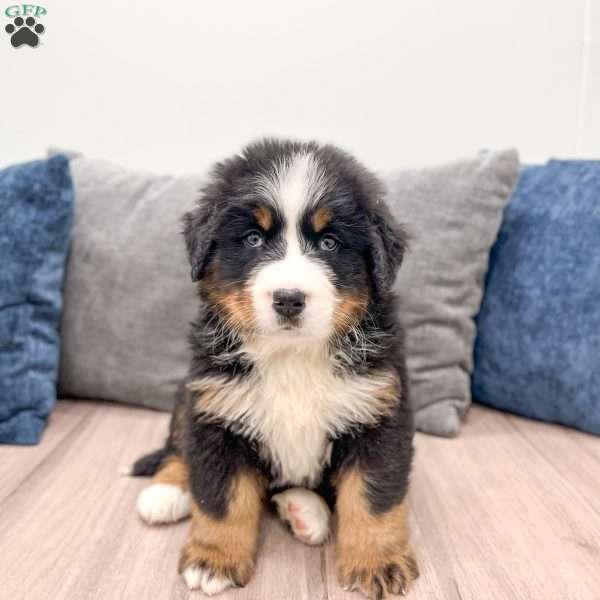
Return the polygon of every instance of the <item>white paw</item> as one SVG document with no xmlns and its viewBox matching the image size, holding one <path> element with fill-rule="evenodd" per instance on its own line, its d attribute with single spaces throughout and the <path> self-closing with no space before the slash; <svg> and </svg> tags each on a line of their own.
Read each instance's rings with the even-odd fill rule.
<svg viewBox="0 0 600 600">
<path fill-rule="evenodd" d="M 189 516 L 191 508 L 191 500 L 190 493 L 182 490 L 180 487 L 169 484 L 153 484 L 142 491 L 138 497 L 137 502 L 137 509 L 138 513 L 143 520 L 149 524 L 155 524 L 175 522 Z"/>
<path fill-rule="evenodd" d="M 235 585 L 229 578 L 216 575 L 207 569 L 202 568 L 195 566 L 188 566 L 182 573 L 184 579 L 187 585 L 190 590 L 199 589 L 206 595 L 211 596 L 221 593 L 226 589 Z"/>
<path fill-rule="evenodd" d="M 329 536 L 330 524 L 330 510 L 323 498 L 314 492 L 303 488 L 293 488 L 275 495 L 271 498 L 277 507 L 279 515 L 283 520 L 289 523 L 295 536 L 304 543 L 312 545 L 318 545 L 324 543 Z"/>
</svg>

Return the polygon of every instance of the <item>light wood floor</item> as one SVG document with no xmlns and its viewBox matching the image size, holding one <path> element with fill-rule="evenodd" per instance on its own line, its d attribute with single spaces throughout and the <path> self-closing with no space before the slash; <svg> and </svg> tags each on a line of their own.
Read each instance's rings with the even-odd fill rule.
<svg viewBox="0 0 600 600">
<path fill-rule="evenodd" d="M 459 439 L 447 440 L 419 435 L 411 491 L 412 533 L 422 575 L 409 597 L 413 600 L 513 600 L 600 600 L 600 439 L 564 429 L 528 421 L 475 406 Z M 84 402 L 60 402 L 41 444 L 35 448 L 0 446 L 0 598 L 4 600 L 119 599 L 150 600 L 202 598 L 199 592 L 190 594 L 176 572 L 178 552 L 186 532 L 186 523 L 156 528 L 145 527 L 134 515 L 134 501 L 147 480 L 118 477 L 118 469 L 161 442 L 167 427 L 167 415 L 139 409 Z M 309 548 L 292 539 L 279 523 L 267 517 L 264 524 L 259 563 L 254 579 L 247 587 L 221 596 L 229 600 L 359 600 L 359 594 L 341 592 L 332 573 L 332 548 Z"/>
</svg>

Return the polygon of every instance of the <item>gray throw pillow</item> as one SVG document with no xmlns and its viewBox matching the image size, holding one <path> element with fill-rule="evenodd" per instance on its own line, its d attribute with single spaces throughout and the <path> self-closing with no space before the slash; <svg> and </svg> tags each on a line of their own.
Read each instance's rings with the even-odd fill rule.
<svg viewBox="0 0 600 600">
<path fill-rule="evenodd" d="M 385 178 L 388 185 L 388 202 L 396 218 L 406 225 L 412 241 L 396 283 L 396 289 L 400 298 L 400 312 L 406 327 L 406 349 L 416 427 L 423 432 L 453 437 L 459 433 L 461 420 L 471 403 L 470 376 L 472 371 L 475 330 L 474 318 L 479 311 L 490 250 L 496 238 L 502 220 L 503 212 L 518 178 L 519 170 L 518 154 L 514 149 L 496 152 L 485 152 L 476 157 L 437 167 L 400 171 Z"/>
<path fill-rule="evenodd" d="M 166 410 L 171 408 L 178 383 L 186 374 L 189 362 L 188 327 L 197 312 L 196 290 L 189 277 L 189 267 L 181 231 L 181 216 L 193 206 L 201 183 L 201 176 L 166 176 L 133 171 L 99 160 L 72 155 L 70 166 L 75 192 L 75 212 L 72 244 L 66 272 L 61 330 L 61 354 L 59 394 L 67 396 L 115 400 Z"/>
</svg>

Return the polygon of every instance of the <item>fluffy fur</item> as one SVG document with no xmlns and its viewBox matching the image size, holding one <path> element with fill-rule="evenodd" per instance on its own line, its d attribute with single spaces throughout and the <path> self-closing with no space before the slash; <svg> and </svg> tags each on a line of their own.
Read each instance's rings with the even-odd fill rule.
<svg viewBox="0 0 600 600">
<path fill-rule="evenodd" d="M 155 475 L 155 484 L 179 485 L 184 493 L 191 492 L 192 530 L 182 556 L 182 570 L 189 585 L 213 594 L 227 585 L 243 585 L 252 573 L 255 556 L 258 523 L 262 496 L 273 494 L 281 515 L 307 543 L 320 543 L 329 535 L 329 506 L 337 517 L 337 560 L 341 580 L 376 598 L 400 587 L 405 590 L 417 574 L 404 521 L 413 432 L 403 354 L 403 337 L 391 288 L 406 247 L 406 237 L 385 206 L 379 181 L 348 154 L 332 146 L 264 139 L 247 147 L 242 153 L 216 165 L 195 209 L 184 216 L 184 234 L 190 259 L 192 280 L 198 281 L 201 309 L 190 335 L 193 357 L 188 379 L 181 386 L 165 448 L 137 461 L 132 474 Z M 182 496 L 163 486 L 140 498 L 140 512 L 150 523 L 183 516 Z M 291 494 L 298 500 L 290 504 L 302 512 L 304 528 L 296 528 L 286 500 Z M 357 529 L 348 545 L 346 528 Z M 153 497 L 161 506 L 151 507 Z M 167 506 L 170 497 L 177 506 Z"/>
</svg>

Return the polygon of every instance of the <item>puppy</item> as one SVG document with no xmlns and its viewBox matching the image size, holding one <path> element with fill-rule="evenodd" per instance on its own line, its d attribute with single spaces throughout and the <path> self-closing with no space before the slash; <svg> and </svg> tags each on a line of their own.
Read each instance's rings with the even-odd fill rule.
<svg viewBox="0 0 600 600">
<path fill-rule="evenodd" d="M 189 335 L 193 354 L 189 375 L 178 395 L 165 447 L 135 462 L 132 475 L 154 475 L 153 483 L 138 498 L 138 514 L 150 524 L 176 521 L 191 515 L 191 527 L 178 564 L 188 586 L 210 595 L 249 582 L 254 569 L 263 500 L 268 498 L 299 539 L 309 544 L 322 544 L 329 536 L 334 515 L 336 566 L 340 584 L 377 600 L 390 593 L 405 593 L 419 572 L 408 540 L 406 497 L 412 456 L 413 430 L 403 352 L 403 337 L 391 288 L 406 247 L 406 237 L 385 206 L 380 182 L 348 154 L 332 146 L 269 139 L 247 146 L 242 153 L 215 165 L 195 209 L 184 216 L 184 232 L 193 280 L 197 282 L 202 307 Z"/>
</svg>

